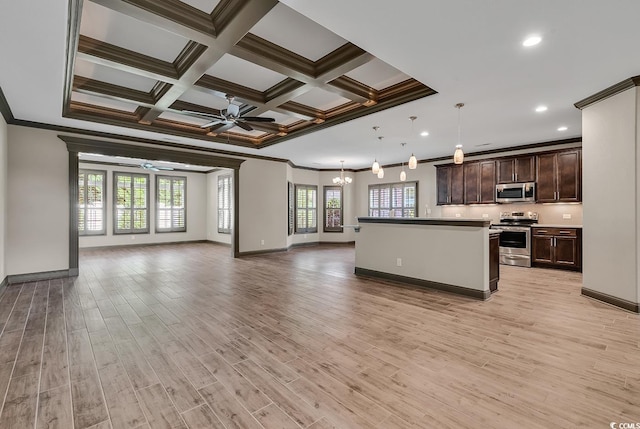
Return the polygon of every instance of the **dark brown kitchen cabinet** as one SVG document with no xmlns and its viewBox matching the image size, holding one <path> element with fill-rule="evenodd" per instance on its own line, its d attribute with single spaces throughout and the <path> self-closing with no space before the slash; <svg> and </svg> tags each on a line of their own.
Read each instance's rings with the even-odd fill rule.
<svg viewBox="0 0 640 429">
<path fill-rule="evenodd" d="M 581 149 L 575 149 L 573 150 L 537 155 L 537 202 L 577 202 L 581 201 L 581 170 L 580 165 Z"/>
<path fill-rule="evenodd" d="M 499 245 L 499 240 L 500 234 L 492 233 L 494 234 L 490 234 L 489 251 L 489 288 L 492 293 L 496 291 L 498 287 L 500 266 Z"/>
<path fill-rule="evenodd" d="M 582 271 L 582 261 L 581 257 L 582 249 L 582 228 L 554 228 L 532 227 L 532 266 L 552 268 L 559 268 L 577 271 Z"/>
<path fill-rule="evenodd" d="M 464 174 L 463 165 L 444 165 L 440 166 L 437 166 L 436 176 L 437 188 L 437 205 L 460 204 L 464 204 Z"/>
<path fill-rule="evenodd" d="M 464 204 L 495 203 L 495 187 L 496 183 L 495 174 L 495 160 L 488 160 L 486 161 L 480 161 L 468 162 L 464 164 Z"/>
<path fill-rule="evenodd" d="M 501 159 L 496 160 L 497 176 L 497 184 L 510 183 L 515 183 L 534 182 L 536 173 L 535 162 L 535 156 L 531 155 L 509 158 Z"/>
</svg>

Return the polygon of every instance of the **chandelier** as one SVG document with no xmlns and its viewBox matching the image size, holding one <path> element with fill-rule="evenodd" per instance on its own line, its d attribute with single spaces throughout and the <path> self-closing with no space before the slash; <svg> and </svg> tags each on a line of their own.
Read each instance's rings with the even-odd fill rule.
<svg viewBox="0 0 640 429">
<path fill-rule="evenodd" d="M 334 177 L 332 180 L 334 184 L 341 186 L 352 183 L 352 178 L 347 176 L 345 176 L 344 168 L 344 160 L 340 160 L 341 164 L 342 165 L 339 177 Z"/>
</svg>

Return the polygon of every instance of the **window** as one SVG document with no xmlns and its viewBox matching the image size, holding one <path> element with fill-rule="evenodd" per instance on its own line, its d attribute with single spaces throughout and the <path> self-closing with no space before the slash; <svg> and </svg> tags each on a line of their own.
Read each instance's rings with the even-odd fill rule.
<svg viewBox="0 0 640 429">
<path fill-rule="evenodd" d="M 156 187 L 157 203 L 156 232 L 186 232 L 186 177 L 162 176 L 156 175 Z"/>
<path fill-rule="evenodd" d="M 343 206 L 342 187 L 338 186 L 324 186 L 324 232 L 343 232 L 342 223 L 343 225 Z"/>
<path fill-rule="evenodd" d="M 218 177 L 218 232 L 229 234 L 231 233 L 231 175 L 222 175 Z"/>
<path fill-rule="evenodd" d="M 296 201 L 296 220 L 295 233 L 313 233 L 317 232 L 317 186 L 299 185 L 295 185 Z"/>
<path fill-rule="evenodd" d="M 295 219 L 295 192 L 293 183 L 287 181 L 288 189 L 288 234 L 289 236 L 294 233 Z"/>
<path fill-rule="evenodd" d="M 403 182 L 399 183 L 376 185 L 369 185 L 369 216 L 374 217 L 417 217 L 417 182 Z"/>
<path fill-rule="evenodd" d="M 106 212 L 105 195 L 106 185 L 106 171 L 85 170 L 81 169 L 78 176 L 78 227 L 79 235 L 102 235 L 106 234 L 105 214 Z"/>
<path fill-rule="evenodd" d="M 148 210 L 149 176 L 145 174 L 134 174 L 130 173 L 114 172 L 114 234 L 148 233 L 149 229 Z"/>
</svg>

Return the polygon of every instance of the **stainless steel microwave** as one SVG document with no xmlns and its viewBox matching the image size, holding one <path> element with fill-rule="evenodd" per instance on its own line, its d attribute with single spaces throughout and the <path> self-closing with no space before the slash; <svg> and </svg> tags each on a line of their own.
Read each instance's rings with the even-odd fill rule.
<svg viewBox="0 0 640 429">
<path fill-rule="evenodd" d="M 496 203 L 502 203 L 529 202 L 535 202 L 535 182 L 530 182 L 526 183 L 513 183 L 496 185 Z"/>
</svg>

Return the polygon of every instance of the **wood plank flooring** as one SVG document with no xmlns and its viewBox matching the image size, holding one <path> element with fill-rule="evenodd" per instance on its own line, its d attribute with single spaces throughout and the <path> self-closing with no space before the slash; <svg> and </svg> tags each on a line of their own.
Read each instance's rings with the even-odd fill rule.
<svg viewBox="0 0 640 429">
<path fill-rule="evenodd" d="M 559 271 L 501 266 L 500 290 L 487 302 L 353 275 L 354 248 L 327 245 L 233 260 L 228 248 L 209 244 L 187 244 L 124 249 L 81 251 L 80 277 L 8 286 L 0 297 L 0 428 L 190 428 L 309 428 L 314 429 L 337 428 L 607 428 L 611 422 L 640 422 L 640 317 L 580 296 L 581 274 Z"/>
</svg>

